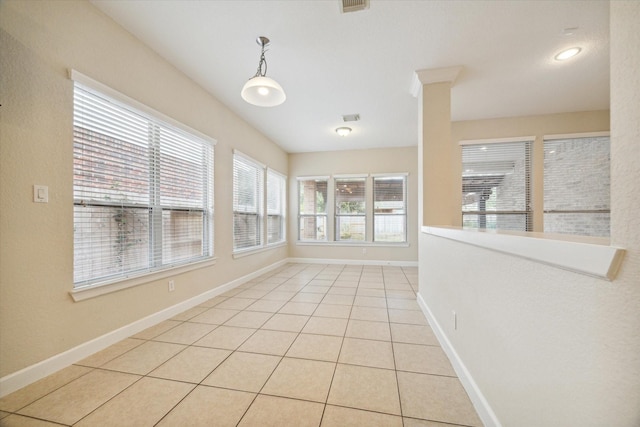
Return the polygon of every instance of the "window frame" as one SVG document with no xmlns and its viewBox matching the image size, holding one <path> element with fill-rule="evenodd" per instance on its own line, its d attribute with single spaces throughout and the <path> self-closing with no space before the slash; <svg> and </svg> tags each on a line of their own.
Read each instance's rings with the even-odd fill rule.
<svg viewBox="0 0 640 427">
<path fill-rule="evenodd" d="M 266 166 L 247 155 L 237 150 L 233 150 L 232 172 L 233 176 L 232 181 L 232 213 L 233 221 L 232 232 L 233 254 L 236 254 L 258 250 L 265 246 L 265 240 L 264 233 L 265 227 L 264 223 L 265 211 L 265 186 Z M 241 163 L 246 167 L 253 168 L 255 171 L 256 184 L 253 188 L 253 194 L 255 202 L 255 211 L 243 210 L 238 210 L 237 199 L 239 195 L 236 192 L 239 184 L 236 180 L 236 162 Z M 255 222 L 256 226 L 255 235 L 257 240 L 257 244 L 249 246 L 238 246 L 236 230 L 236 215 L 247 216 L 255 216 Z"/>
<path fill-rule="evenodd" d="M 329 238 L 328 210 L 329 200 L 330 176 L 308 176 L 306 177 L 297 177 L 297 199 L 298 221 L 297 226 L 298 242 L 327 242 Z M 326 197 L 324 201 L 324 211 L 321 212 L 317 210 L 317 204 L 314 200 L 314 206 L 313 213 L 301 212 L 300 210 L 300 206 L 302 202 L 301 183 L 307 181 L 326 182 Z M 305 219 L 314 217 L 317 230 L 318 219 L 322 219 L 324 226 L 324 239 L 302 239 L 301 232 L 302 228 L 301 225 Z"/>
<path fill-rule="evenodd" d="M 97 290 L 117 283 L 119 289 L 129 287 L 177 268 L 183 269 L 187 266 L 211 262 L 214 258 L 214 221 L 213 198 L 214 185 L 213 178 L 215 140 L 178 122 L 171 118 L 117 91 L 74 70 L 70 70 L 69 77 L 74 83 L 74 169 L 74 230 L 81 224 L 76 217 L 77 212 L 88 206 L 98 208 L 146 212 L 147 218 L 148 239 L 145 243 L 147 260 L 145 266 L 125 269 L 110 274 L 98 273 L 90 274 L 80 280 L 77 279 L 78 257 L 82 252 L 77 252 L 77 246 L 81 241 L 74 236 L 74 275 L 72 295 L 89 290 L 96 295 L 110 291 Z M 87 189 L 101 189 L 96 185 L 86 185 L 83 178 L 76 178 L 76 158 L 86 151 L 82 147 L 101 146 L 94 139 L 110 140 L 124 144 L 132 145 L 131 140 L 118 138 L 86 127 L 78 127 L 84 120 L 85 115 L 96 111 L 77 104 L 78 97 L 107 105 L 117 112 L 124 112 L 153 129 L 146 138 L 147 152 L 139 159 L 148 162 L 148 195 L 134 203 L 113 202 L 104 189 L 86 194 Z M 161 189 L 161 180 L 166 178 L 158 168 L 170 155 L 165 154 L 176 142 L 167 142 L 167 138 L 186 138 L 202 151 L 201 166 L 202 199 L 201 206 L 163 205 L 162 196 L 168 194 Z M 197 212 L 202 216 L 202 230 L 200 234 L 201 255 L 169 260 L 164 260 L 167 249 L 162 242 L 164 235 L 163 212 Z M 113 116 L 96 116 L 105 123 L 111 123 Z M 90 142 L 78 142 L 82 135 L 87 139 L 89 134 L 95 134 Z M 118 212 L 111 217 L 118 223 Z M 88 154 L 87 159 L 98 158 L 94 155 Z M 85 193 L 85 198 L 76 196 Z M 95 271 L 94 267 L 89 267 L 90 271 Z"/>
<path fill-rule="evenodd" d="M 373 199 L 372 208 L 373 213 L 372 218 L 373 227 L 372 240 L 375 243 L 396 244 L 407 243 L 407 231 L 408 199 L 407 201 L 408 192 L 407 188 L 408 182 L 408 173 L 401 173 L 399 174 L 376 174 L 372 175 L 372 197 Z M 402 183 L 403 213 L 376 213 L 376 179 L 398 179 L 398 178 L 402 179 Z M 402 240 L 395 241 L 383 240 L 376 240 L 376 218 L 382 218 L 384 217 L 403 217 L 403 235 Z"/>
<path fill-rule="evenodd" d="M 337 175 L 333 177 L 334 199 L 334 241 L 338 242 L 353 243 L 363 243 L 370 242 L 369 237 L 367 214 L 368 214 L 368 206 L 373 206 L 367 201 L 368 193 L 367 189 L 369 182 L 369 175 L 361 175 L 356 174 L 352 175 Z M 339 182 L 357 182 L 362 181 L 363 193 L 361 203 L 363 203 L 364 207 L 362 212 L 350 213 L 341 213 L 339 207 L 339 203 L 337 194 L 340 189 L 340 185 Z M 362 239 L 341 239 L 340 220 L 342 218 L 362 218 L 364 222 L 362 225 L 363 230 Z"/>
<path fill-rule="evenodd" d="M 265 230 L 267 234 L 266 239 L 266 245 L 271 246 L 286 243 L 287 239 L 287 217 L 286 212 L 287 200 L 286 196 L 287 176 L 271 168 L 266 168 L 266 184 L 265 188 L 266 194 L 265 220 L 266 222 Z M 277 179 L 279 183 L 278 188 L 278 202 L 277 202 L 279 209 L 270 212 L 269 202 L 270 190 L 269 181 L 271 176 L 272 179 Z M 277 217 L 280 229 L 280 239 L 275 241 L 270 241 L 269 225 L 270 225 L 270 217 Z"/>
</svg>

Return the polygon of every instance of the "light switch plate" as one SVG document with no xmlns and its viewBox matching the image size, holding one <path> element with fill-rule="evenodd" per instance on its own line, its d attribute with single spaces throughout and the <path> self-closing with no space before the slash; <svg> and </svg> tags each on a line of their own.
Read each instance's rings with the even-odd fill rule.
<svg viewBox="0 0 640 427">
<path fill-rule="evenodd" d="M 34 185 L 33 188 L 33 201 L 37 203 L 48 203 L 48 187 L 46 186 L 38 185 Z"/>
</svg>

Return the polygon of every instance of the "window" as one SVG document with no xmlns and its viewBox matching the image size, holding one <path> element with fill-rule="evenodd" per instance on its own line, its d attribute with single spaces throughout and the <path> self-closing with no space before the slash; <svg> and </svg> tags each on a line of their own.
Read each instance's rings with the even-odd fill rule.
<svg viewBox="0 0 640 427">
<path fill-rule="evenodd" d="M 299 234 L 299 240 L 304 241 L 326 241 L 327 237 L 326 233 L 327 227 L 327 213 L 328 179 L 326 178 L 299 178 L 298 183 L 299 207 L 299 222 L 298 226 Z"/>
<path fill-rule="evenodd" d="M 233 234 L 234 250 L 249 249 L 262 246 L 263 196 L 264 167 L 235 151 L 233 161 Z"/>
<path fill-rule="evenodd" d="M 407 217 L 406 200 L 406 176 L 374 176 L 373 181 L 374 207 L 374 241 L 379 242 L 406 242 L 406 221 Z"/>
<path fill-rule="evenodd" d="M 366 180 L 363 176 L 362 178 L 335 178 L 335 239 L 345 241 L 365 241 L 366 235 L 366 217 L 365 188 Z"/>
<path fill-rule="evenodd" d="M 608 136 L 595 136 L 544 140 L 544 231 L 546 232 L 608 237 L 610 233 L 610 144 Z"/>
<path fill-rule="evenodd" d="M 530 204 L 530 160 L 531 140 L 521 141 L 481 143 L 462 143 L 462 219 L 464 228 L 496 229 L 505 230 L 530 231 L 532 227 Z"/>
<path fill-rule="evenodd" d="M 273 244 L 285 241 L 286 220 L 285 209 L 285 198 L 286 178 L 282 175 L 270 169 L 267 172 L 267 244 Z"/>
<path fill-rule="evenodd" d="M 145 111 L 131 107 L 126 97 L 97 83 L 102 88 L 99 92 L 77 80 L 91 80 L 74 72 L 74 181 L 74 287 L 79 288 L 103 282 L 118 280 L 213 257 L 213 147 L 211 142 L 172 125 Z"/>
</svg>

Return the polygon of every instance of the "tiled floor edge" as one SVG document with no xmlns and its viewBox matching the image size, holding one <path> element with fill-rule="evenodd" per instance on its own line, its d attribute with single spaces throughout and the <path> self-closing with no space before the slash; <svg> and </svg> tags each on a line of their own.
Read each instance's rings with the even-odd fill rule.
<svg viewBox="0 0 640 427">
<path fill-rule="evenodd" d="M 417 296 L 417 301 L 423 313 L 427 319 L 442 348 L 445 352 L 451 363 L 460 381 L 468 395 L 485 427 L 503 427 L 487 400 L 449 340 L 420 293 L 418 291 Z"/>
<path fill-rule="evenodd" d="M 233 280 L 215 288 L 162 310 L 72 348 L 42 361 L 0 378 L 0 397 L 3 397 L 17 390 L 33 383 L 66 367 L 139 332 L 223 293 L 259 276 L 284 265 L 290 261 L 286 258 L 249 274 Z"/>
</svg>

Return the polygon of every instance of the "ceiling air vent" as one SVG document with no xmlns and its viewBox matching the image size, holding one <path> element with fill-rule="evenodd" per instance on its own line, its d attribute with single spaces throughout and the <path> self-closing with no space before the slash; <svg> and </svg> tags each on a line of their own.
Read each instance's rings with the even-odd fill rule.
<svg viewBox="0 0 640 427">
<path fill-rule="evenodd" d="M 359 121 L 360 119 L 360 115 L 358 114 L 347 114 L 349 115 L 344 115 L 342 116 L 343 122 Z"/>
<path fill-rule="evenodd" d="M 369 0 L 340 0 L 341 4 L 341 12 L 344 13 L 354 12 L 367 9 L 369 6 Z"/>
</svg>

